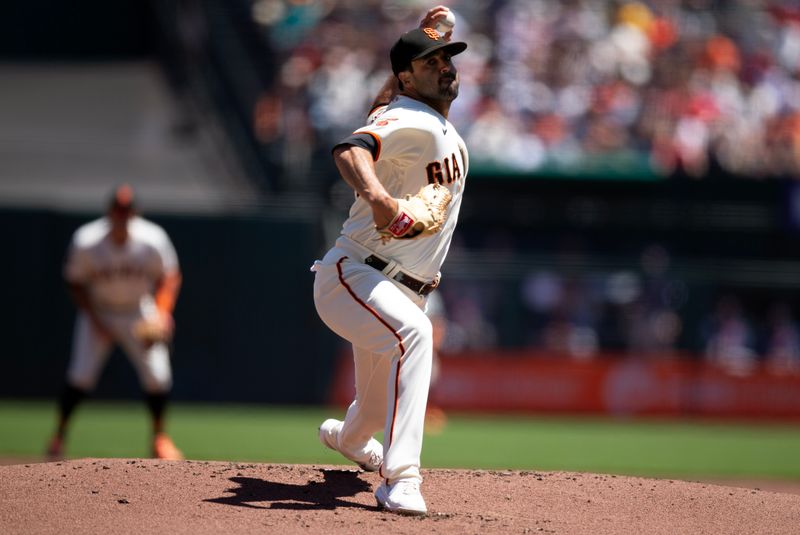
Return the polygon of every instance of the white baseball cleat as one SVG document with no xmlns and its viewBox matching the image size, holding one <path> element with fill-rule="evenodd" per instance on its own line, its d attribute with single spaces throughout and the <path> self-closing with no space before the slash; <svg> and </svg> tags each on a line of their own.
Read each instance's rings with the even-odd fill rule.
<svg viewBox="0 0 800 535">
<path fill-rule="evenodd" d="M 357 454 L 346 453 L 339 448 L 338 441 L 338 435 L 344 422 L 334 419 L 328 419 L 323 422 L 319 428 L 319 438 L 323 445 L 340 453 L 345 457 L 359 465 L 364 470 L 370 472 L 374 472 L 378 471 L 383 461 L 383 445 L 372 437 L 361 453 Z"/>
<path fill-rule="evenodd" d="M 426 504 L 420 492 L 420 483 L 415 479 L 401 479 L 391 485 L 387 485 L 385 481 L 378 488 L 375 493 L 375 497 L 379 506 L 391 512 L 409 515 L 427 515 L 427 509 Z"/>
</svg>

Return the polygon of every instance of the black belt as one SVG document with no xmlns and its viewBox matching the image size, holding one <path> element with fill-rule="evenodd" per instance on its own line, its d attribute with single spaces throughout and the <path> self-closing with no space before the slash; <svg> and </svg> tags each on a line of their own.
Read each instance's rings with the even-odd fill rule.
<svg viewBox="0 0 800 535">
<path fill-rule="evenodd" d="M 427 283 L 409 276 L 402 272 L 399 272 L 392 278 L 407 287 L 419 295 L 425 296 L 432 292 L 436 287 L 437 283 Z M 389 264 L 374 255 L 371 255 L 364 260 L 364 263 L 380 271 L 381 271 Z"/>
</svg>

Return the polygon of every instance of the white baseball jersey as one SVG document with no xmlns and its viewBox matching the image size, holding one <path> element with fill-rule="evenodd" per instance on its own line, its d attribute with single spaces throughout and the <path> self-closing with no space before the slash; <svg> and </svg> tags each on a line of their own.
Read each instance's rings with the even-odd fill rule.
<svg viewBox="0 0 800 535">
<path fill-rule="evenodd" d="M 68 282 L 86 286 L 92 305 L 101 310 L 134 310 L 139 308 L 142 298 L 153 293 L 156 284 L 163 275 L 178 270 L 178 262 L 175 250 L 165 231 L 159 226 L 140 217 L 133 217 L 128 223 L 128 240 L 121 246 L 114 244 L 109 236 L 110 225 L 108 218 L 104 217 L 81 226 L 74 234 L 64 271 L 64 276 Z"/>
<path fill-rule="evenodd" d="M 93 389 L 114 344 L 121 346 L 136 370 L 143 388 L 148 393 L 165 392 L 171 388 L 172 379 L 168 348 L 163 342 L 147 346 L 132 333 L 135 322 L 155 312 L 154 293 L 159 280 L 164 275 L 178 270 L 178 262 L 175 250 L 165 231 L 157 225 L 139 217 L 132 217 L 128 223 L 128 239 L 122 246 L 114 244 L 109 235 L 110 225 L 108 219 L 104 217 L 81 226 L 74 234 L 64 269 L 64 277 L 68 282 L 82 285 L 86 288 L 92 306 L 113 338 L 113 341 L 97 334 L 85 312 L 79 312 L 75 325 L 71 358 L 67 374 L 69 382 L 74 386 L 87 390 Z"/>
<path fill-rule="evenodd" d="M 382 256 L 395 260 L 408 272 L 423 280 L 434 280 L 446 257 L 457 221 L 469 165 L 467 150 L 463 140 L 449 121 L 424 103 L 404 96 L 398 96 L 389 105 L 378 108 L 371 114 L 369 124 L 357 130 L 355 134 L 369 134 L 377 141 L 376 172 L 383 186 L 392 197 L 399 198 L 415 194 L 428 183 L 439 183 L 451 192 L 452 198 L 443 227 L 439 232 L 423 239 L 409 240 L 393 240 L 383 243 L 375 228 L 372 210 L 367 202 L 357 197 L 342 228 L 342 234 Z"/>
</svg>

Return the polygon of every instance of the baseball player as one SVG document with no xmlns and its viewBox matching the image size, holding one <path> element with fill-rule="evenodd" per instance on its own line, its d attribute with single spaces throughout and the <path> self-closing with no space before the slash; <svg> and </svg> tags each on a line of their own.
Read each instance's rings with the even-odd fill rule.
<svg viewBox="0 0 800 535">
<path fill-rule="evenodd" d="M 420 457 L 432 359 L 432 325 L 425 313 L 426 296 L 436 287 L 457 221 L 468 168 L 466 145 L 447 118 L 451 103 L 458 96 L 459 78 L 451 57 L 466 50 L 466 43 L 450 41 L 451 30 L 442 36 L 432 28 L 449 13 L 446 7 L 431 8 L 418 28 L 403 34 L 389 52 L 393 73 L 376 99 L 366 125 L 333 147 L 333 156 L 342 178 L 355 190 L 355 199 L 335 245 L 310 268 L 315 272 L 314 298 L 319 317 L 336 333 L 352 343 L 355 362 L 356 395 L 343 420 L 327 419 L 319 428 L 320 441 L 368 471 L 379 471 L 383 481 L 374 494 L 379 506 L 395 513 L 426 514 L 427 506 L 420 492 Z M 372 437 L 383 427 L 384 445 Z"/>
<path fill-rule="evenodd" d="M 164 430 L 164 412 L 172 380 L 168 346 L 173 330 L 172 313 L 182 280 L 176 253 L 168 236 L 161 227 L 136 215 L 133 191 L 128 185 L 115 188 L 106 216 L 83 225 L 74 233 L 64 268 L 64 276 L 78 310 L 65 387 L 59 401 L 59 417 L 57 429 L 46 451 L 50 459 L 63 458 L 65 436 L 71 414 L 79 402 L 93 389 L 114 345 L 120 345 L 137 371 L 152 418 L 153 432 L 152 454 L 157 458 L 175 460 L 184 458 Z"/>
</svg>

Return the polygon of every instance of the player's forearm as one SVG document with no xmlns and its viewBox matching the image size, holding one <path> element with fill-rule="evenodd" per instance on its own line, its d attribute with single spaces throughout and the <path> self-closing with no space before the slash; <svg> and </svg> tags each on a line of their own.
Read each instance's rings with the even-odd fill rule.
<svg viewBox="0 0 800 535">
<path fill-rule="evenodd" d="M 376 225 L 380 227 L 385 226 L 394 216 L 397 211 L 397 201 L 385 189 L 380 182 L 375 172 L 375 168 L 371 153 L 366 149 L 350 145 L 344 145 L 334 150 L 334 160 L 342 177 L 372 208 Z"/>
<path fill-rule="evenodd" d="M 174 309 L 177 298 L 182 282 L 182 277 L 180 271 L 176 271 L 165 274 L 160 280 L 155 292 L 155 303 L 159 311 L 165 314 L 171 315 Z"/>
</svg>

